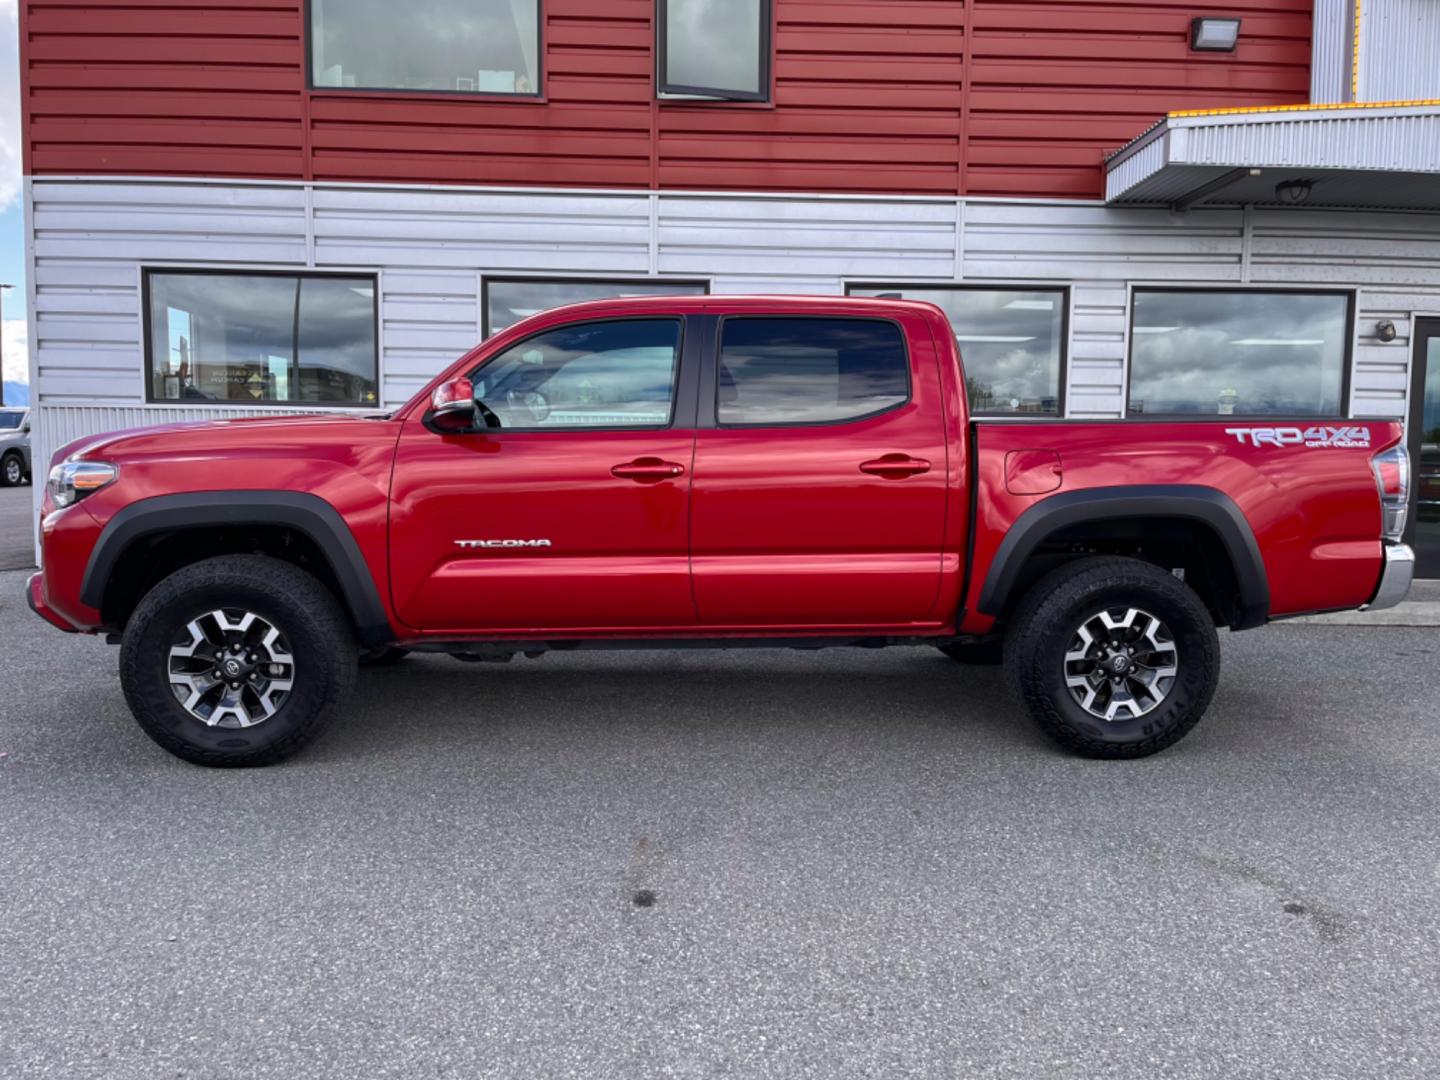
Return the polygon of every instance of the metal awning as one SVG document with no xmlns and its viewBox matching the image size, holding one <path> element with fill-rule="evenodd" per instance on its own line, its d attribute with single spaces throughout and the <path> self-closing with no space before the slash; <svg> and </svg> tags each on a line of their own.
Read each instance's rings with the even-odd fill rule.
<svg viewBox="0 0 1440 1080">
<path fill-rule="evenodd" d="M 1181 209 L 1201 203 L 1296 205 L 1332 207 L 1440 210 L 1440 101 L 1174 112 L 1106 160 L 1106 201 L 1116 205 L 1167 205 Z"/>
</svg>

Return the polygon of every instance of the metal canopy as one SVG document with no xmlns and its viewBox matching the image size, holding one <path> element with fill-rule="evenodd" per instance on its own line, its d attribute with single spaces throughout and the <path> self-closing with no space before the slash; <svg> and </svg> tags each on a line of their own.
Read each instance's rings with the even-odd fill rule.
<svg viewBox="0 0 1440 1080">
<path fill-rule="evenodd" d="M 1182 209 L 1201 204 L 1255 204 L 1427 210 L 1440 210 L 1440 102 L 1291 107 L 1172 114 L 1106 159 L 1106 201 L 1114 205 L 1160 204 Z"/>
</svg>

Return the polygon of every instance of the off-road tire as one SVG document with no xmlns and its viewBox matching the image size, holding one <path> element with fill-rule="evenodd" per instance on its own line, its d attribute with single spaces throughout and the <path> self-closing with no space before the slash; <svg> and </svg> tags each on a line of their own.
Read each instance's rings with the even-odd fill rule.
<svg viewBox="0 0 1440 1080">
<path fill-rule="evenodd" d="M 11 452 L 0 459 L 0 486 L 6 487 L 19 486 L 25 480 L 25 471 L 23 458 L 20 454 Z"/>
<path fill-rule="evenodd" d="M 215 767 L 252 767 L 279 763 L 311 743 L 342 707 L 355 682 L 358 650 L 351 622 L 333 594 L 312 575 L 282 560 L 256 555 L 225 555 L 190 564 L 163 579 L 147 593 L 128 620 L 120 650 L 120 678 L 127 701 L 142 730 L 165 750 L 193 764 Z M 244 608 L 282 628 L 295 658 L 295 685 L 273 715 L 248 728 L 210 727 L 187 711 L 174 695 L 168 680 L 169 648 L 191 619 L 215 608 Z"/>
<path fill-rule="evenodd" d="M 1203 716 L 1217 685 L 1220 666 L 1219 642 L 1213 620 L 1203 602 L 1185 583 L 1158 566 L 1135 559 L 1116 557 L 1089 557 L 1066 563 L 1038 580 L 1023 597 L 1009 622 L 1004 651 L 1007 680 L 1043 733 L 1069 751 L 1092 759 L 1142 758 L 1167 748 L 1187 734 Z M 1101 609 L 1134 606 L 1153 613 L 1168 626 L 1175 641 L 1177 674 L 1167 696 L 1150 713 L 1127 720 L 1104 721 L 1088 713 L 1072 696 L 1066 686 L 1064 656 L 1084 620 Z"/>
<path fill-rule="evenodd" d="M 970 666 L 997 666 L 1003 664 L 1003 651 L 1002 642 L 997 639 L 978 642 L 955 643 L 938 646 L 939 651 L 960 663 Z"/>
</svg>

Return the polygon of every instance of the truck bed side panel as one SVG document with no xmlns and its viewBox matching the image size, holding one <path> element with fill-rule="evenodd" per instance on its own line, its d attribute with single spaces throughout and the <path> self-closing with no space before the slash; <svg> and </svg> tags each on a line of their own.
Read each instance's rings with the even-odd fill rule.
<svg viewBox="0 0 1440 1080">
<path fill-rule="evenodd" d="M 984 632 L 994 621 L 977 610 L 981 589 L 1007 529 L 1029 507 L 1058 493 L 1126 485 L 1202 485 L 1226 494 L 1242 510 L 1258 542 L 1269 587 L 1271 617 L 1308 611 L 1358 607 L 1373 595 L 1381 569 L 1380 511 L 1370 458 L 1401 439 L 1399 423 L 1370 421 L 1215 420 L 1172 422 L 979 422 L 977 429 L 975 553 L 967 586 L 965 632 Z M 1059 490 L 1042 495 L 1014 495 L 1006 487 L 1006 454 L 1042 448 L 1059 454 L 1063 474 Z M 1244 433 L 1278 427 L 1350 431 L 1356 438 L 1338 440 L 1369 445 L 1315 445 L 1326 438 L 1275 445 Z"/>
</svg>

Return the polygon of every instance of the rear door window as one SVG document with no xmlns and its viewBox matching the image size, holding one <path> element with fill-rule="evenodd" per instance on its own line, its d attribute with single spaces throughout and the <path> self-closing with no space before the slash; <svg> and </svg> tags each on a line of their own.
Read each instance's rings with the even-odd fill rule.
<svg viewBox="0 0 1440 1080">
<path fill-rule="evenodd" d="M 895 408 L 909 399 L 909 365 L 901 328 L 890 321 L 860 318 L 762 317 L 732 317 L 725 320 L 717 370 L 716 417 L 721 426 L 786 426 L 845 423 Z"/>
</svg>

